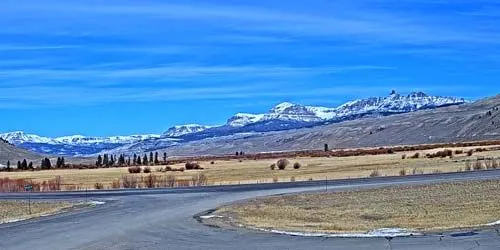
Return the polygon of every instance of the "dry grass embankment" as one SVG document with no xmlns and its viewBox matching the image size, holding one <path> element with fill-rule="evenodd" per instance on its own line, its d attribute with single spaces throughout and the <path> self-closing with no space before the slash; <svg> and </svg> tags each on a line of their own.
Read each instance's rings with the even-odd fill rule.
<svg viewBox="0 0 500 250">
<path fill-rule="evenodd" d="M 500 179 L 489 181 L 476 181 L 416 186 L 390 187 L 368 190 L 333 193 L 303 194 L 272 197 L 252 200 L 242 203 L 224 207 L 218 210 L 216 214 L 237 218 L 237 222 L 252 227 L 282 230 L 297 232 L 325 232 L 329 233 L 362 232 L 382 228 L 405 228 L 423 231 L 429 231 L 473 227 L 500 220 Z"/>
<path fill-rule="evenodd" d="M 49 202 L 31 201 L 31 215 L 29 214 L 28 205 L 28 201 L 0 201 L 0 224 L 12 221 L 28 219 L 38 217 L 45 215 L 57 213 L 65 209 L 72 208 L 73 204 L 69 202 Z"/>
</svg>

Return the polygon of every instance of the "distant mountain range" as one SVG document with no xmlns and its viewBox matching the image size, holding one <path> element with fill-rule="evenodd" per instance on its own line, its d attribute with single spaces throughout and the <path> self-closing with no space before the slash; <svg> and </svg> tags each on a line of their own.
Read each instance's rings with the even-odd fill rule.
<svg viewBox="0 0 500 250">
<path fill-rule="evenodd" d="M 462 98 L 431 96 L 421 92 L 413 92 L 407 95 L 402 95 L 394 91 L 385 97 L 375 97 L 350 101 L 338 107 L 329 107 L 307 106 L 286 102 L 277 105 L 268 112 L 263 114 L 238 113 L 228 119 L 226 124 L 218 126 L 207 126 L 194 124 L 174 126 L 161 135 L 156 134 L 106 137 L 88 137 L 79 135 L 51 138 L 28 134 L 20 131 L 0 134 L 0 137 L 19 147 L 39 153 L 74 156 L 92 155 L 104 152 L 113 152 L 128 153 L 148 151 L 163 149 L 184 143 L 209 138 L 216 138 L 238 134 L 242 135 L 250 133 L 261 133 L 310 127 L 369 117 L 385 116 L 411 112 L 424 109 L 432 109 L 445 106 L 462 104 L 468 102 Z"/>
</svg>

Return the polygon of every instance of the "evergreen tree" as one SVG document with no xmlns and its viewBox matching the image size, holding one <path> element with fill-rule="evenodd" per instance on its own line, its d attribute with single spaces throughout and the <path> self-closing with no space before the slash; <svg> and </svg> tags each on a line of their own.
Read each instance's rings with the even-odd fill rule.
<svg viewBox="0 0 500 250">
<path fill-rule="evenodd" d="M 21 167 L 23 170 L 27 170 L 28 168 L 28 164 L 26 160 L 27 159 L 24 159 L 21 165 Z"/>
<path fill-rule="evenodd" d="M 111 154 L 110 163 L 109 161 L 110 166 L 113 166 L 115 163 L 115 157 L 112 155 Z"/>
<path fill-rule="evenodd" d="M 45 158 L 46 163 L 45 164 L 47 169 L 51 169 L 52 167 L 52 166 L 51 162 L 49 158 Z"/>
<path fill-rule="evenodd" d="M 154 158 L 153 152 L 150 152 L 149 157 L 149 164 L 153 165 L 154 164 L 154 160 L 153 156 Z"/>
<path fill-rule="evenodd" d="M 32 169 L 34 169 L 33 164 L 33 163 L 31 160 L 28 165 L 28 169 L 34 170 Z"/>
<path fill-rule="evenodd" d="M 154 164 L 157 165 L 159 164 L 158 156 L 159 156 L 158 152 L 155 152 Z"/>
<path fill-rule="evenodd" d="M 163 154 L 163 161 L 165 165 L 167 161 L 167 154 L 165 151 Z"/>
<path fill-rule="evenodd" d="M 59 156 L 56 161 L 56 168 L 60 168 L 60 164 L 61 160 Z"/>
<path fill-rule="evenodd" d="M 18 161 L 17 164 L 17 169 L 20 170 L 22 169 L 21 162 L 22 161 Z"/>
<path fill-rule="evenodd" d="M 65 158 L 63 157 L 61 157 L 60 168 L 64 168 L 66 164 L 65 163 Z"/>
<path fill-rule="evenodd" d="M 96 166 L 99 167 L 101 167 L 103 163 L 103 160 L 101 155 L 99 154 L 97 158 Z"/>
<path fill-rule="evenodd" d="M 143 161 L 143 165 L 148 165 L 149 164 L 147 156 L 147 154 L 144 154 Z"/>
<path fill-rule="evenodd" d="M 109 167 L 109 163 L 108 154 L 104 154 L 103 160 L 103 164 L 105 167 Z"/>
<path fill-rule="evenodd" d="M 11 166 L 10 161 L 9 159 L 7 162 L 7 171 L 9 171 L 10 173 L 11 168 L 10 164 Z"/>
<path fill-rule="evenodd" d="M 137 165 L 142 165 L 141 161 L 141 157 L 137 157 L 136 164 Z"/>
<path fill-rule="evenodd" d="M 133 165 L 136 165 L 138 163 L 137 160 L 137 156 L 134 152 L 133 159 Z"/>
<path fill-rule="evenodd" d="M 127 165 L 130 166 L 131 164 L 131 160 L 129 156 L 127 160 Z"/>
</svg>

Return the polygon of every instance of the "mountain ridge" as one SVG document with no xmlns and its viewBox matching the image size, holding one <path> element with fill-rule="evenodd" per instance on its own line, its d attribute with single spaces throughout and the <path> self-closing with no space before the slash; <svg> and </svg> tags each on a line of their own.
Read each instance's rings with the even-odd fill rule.
<svg viewBox="0 0 500 250">
<path fill-rule="evenodd" d="M 402 95 L 393 90 L 387 97 L 372 97 L 350 101 L 336 107 L 309 106 L 288 102 L 283 102 L 271 108 L 268 112 L 260 114 L 238 113 L 227 119 L 227 123 L 219 126 L 211 126 L 195 124 L 180 125 L 171 127 L 161 135 L 156 134 L 106 137 L 67 136 L 52 138 L 29 134 L 19 131 L 1 134 L 0 137 L 19 147 L 31 150 L 40 153 L 76 156 L 85 155 L 91 155 L 116 150 L 120 151 L 137 149 L 144 150 L 150 150 L 156 148 L 166 148 L 180 143 L 243 133 L 261 133 L 311 127 L 368 117 L 377 117 L 412 112 L 424 109 L 432 109 L 440 107 L 467 103 L 466 99 L 453 97 L 431 96 L 423 92 L 412 92 L 407 95 Z"/>
</svg>

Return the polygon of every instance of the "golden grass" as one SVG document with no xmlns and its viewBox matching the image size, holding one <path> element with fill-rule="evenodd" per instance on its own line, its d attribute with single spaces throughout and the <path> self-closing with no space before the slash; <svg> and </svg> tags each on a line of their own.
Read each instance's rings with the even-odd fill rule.
<svg viewBox="0 0 500 250">
<path fill-rule="evenodd" d="M 375 229 L 392 227 L 412 229 L 422 231 L 430 231 L 474 227 L 500 220 L 500 179 L 489 181 L 475 181 L 417 186 L 391 187 L 367 190 L 333 193 L 303 194 L 272 197 L 252 200 L 242 203 L 224 207 L 218 210 L 216 214 L 230 215 L 234 218 L 238 218 L 238 222 L 252 227 L 292 231 L 337 233 L 352 232 L 364 232 Z"/>
<path fill-rule="evenodd" d="M 29 214 L 28 205 L 28 201 L 0 201 L 0 224 L 3 223 L 14 220 L 20 220 L 38 217 L 43 215 L 52 214 L 56 213 L 64 209 L 72 207 L 72 204 L 68 202 L 41 202 L 39 201 L 31 202 L 31 215 Z"/>
<path fill-rule="evenodd" d="M 487 152 L 475 153 L 472 157 L 468 157 L 464 154 L 458 155 L 451 159 L 443 159 L 439 158 L 429 159 L 424 158 L 416 159 L 402 159 L 402 155 L 412 156 L 415 152 L 411 152 L 383 155 L 375 155 L 348 157 L 334 157 L 312 158 L 305 157 L 293 159 L 289 158 L 290 164 L 286 170 L 281 171 L 277 170 L 271 171 L 269 166 L 277 160 L 235 160 L 215 161 L 215 165 L 208 162 L 199 162 L 204 169 L 191 171 L 159 173 L 155 170 L 163 166 L 151 167 L 154 175 L 174 175 L 179 179 L 190 179 L 199 173 L 207 175 L 209 185 L 271 182 L 275 179 L 281 182 L 288 181 L 295 179 L 295 181 L 334 179 L 368 177 L 373 170 L 377 170 L 383 175 L 399 175 L 401 169 L 405 169 L 410 175 L 414 169 L 424 173 L 432 173 L 436 171 L 445 172 L 455 172 L 465 169 L 465 159 L 475 159 L 479 156 L 492 157 L 500 157 L 500 151 L 489 151 Z M 7 177 L 13 179 L 22 178 L 42 181 L 51 179 L 55 176 L 61 176 L 64 184 L 76 185 L 82 188 L 93 188 L 96 183 L 102 183 L 105 188 L 110 188 L 112 182 L 118 180 L 123 175 L 128 173 L 127 168 L 100 168 L 102 169 L 67 170 L 69 169 L 28 172 L 0 172 L 0 178 Z M 426 150 L 418 151 L 422 156 L 441 149 Z M 296 162 L 300 162 L 302 167 L 295 171 L 292 164 Z M 175 164 L 172 168 L 181 168 L 184 164 Z M 453 148 L 453 150 L 461 149 L 465 151 L 469 148 Z"/>
</svg>

